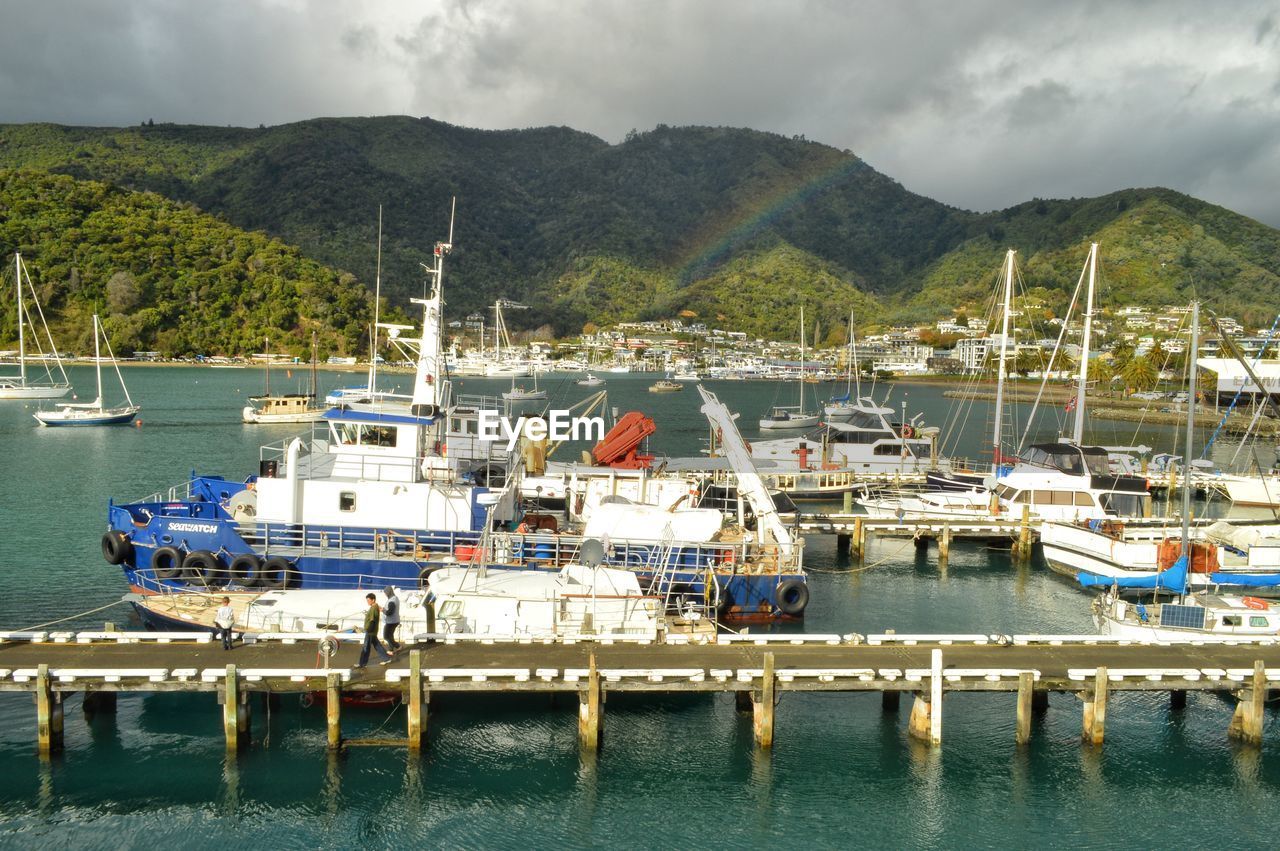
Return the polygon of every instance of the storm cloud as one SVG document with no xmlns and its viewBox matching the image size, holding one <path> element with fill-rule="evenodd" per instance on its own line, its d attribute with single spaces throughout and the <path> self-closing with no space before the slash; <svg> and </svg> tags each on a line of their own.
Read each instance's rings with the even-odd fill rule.
<svg viewBox="0 0 1280 851">
<path fill-rule="evenodd" d="M 229 0 L 217 3 L 175 3 L 170 0 L 5 0 L 0 33 L 0 121 L 124 125 L 146 120 L 255 126 L 323 116 L 412 114 L 485 129 L 564 124 L 615 141 L 660 123 L 739 126 L 795 135 L 852 151 L 912 190 L 967 209 L 990 209 L 1037 197 L 1085 196 L 1133 186 L 1169 186 L 1280 226 L 1280 6 L 1259 2 L 883 2 L 707 0 L 632 2 L 625 0 L 463 0 L 380 2 L 329 0 Z"/>
</svg>

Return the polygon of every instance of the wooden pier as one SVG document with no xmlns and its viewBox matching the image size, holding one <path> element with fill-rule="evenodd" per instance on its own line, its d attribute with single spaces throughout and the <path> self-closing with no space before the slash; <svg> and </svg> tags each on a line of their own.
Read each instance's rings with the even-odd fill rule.
<svg viewBox="0 0 1280 851">
<path fill-rule="evenodd" d="M 1128 691 L 1166 691 L 1174 708 L 1183 706 L 1189 690 L 1233 695 L 1237 705 L 1226 734 L 1247 744 L 1261 745 L 1266 693 L 1280 687 L 1280 643 L 1273 639 L 1201 639 L 1179 643 L 1145 644 L 1102 636 L 753 635 L 723 636 L 716 644 L 619 641 L 545 642 L 541 640 L 443 637 L 418 643 L 385 667 L 353 668 L 358 647 L 344 644 L 331 659 L 320 652 L 316 635 L 278 635 L 226 651 L 203 635 L 127 633 L 35 634 L 0 634 L 0 690 L 35 694 L 37 747 L 46 756 L 61 749 L 64 729 L 63 704 L 68 694 L 83 692 L 85 712 L 114 712 L 118 692 L 194 692 L 217 697 L 228 751 L 234 752 L 250 745 L 252 694 L 325 693 L 329 749 L 342 748 L 341 696 L 350 693 L 398 693 L 407 708 L 405 737 L 384 742 L 419 750 L 425 744 L 432 694 L 450 692 L 482 694 L 524 692 L 577 694 L 580 747 L 594 751 L 603 743 L 606 698 L 609 693 L 736 693 L 739 707 L 751 713 L 756 743 L 766 749 L 774 744 L 776 703 L 781 694 L 795 692 L 881 692 L 886 711 L 896 711 L 903 692 L 914 698 L 908 728 L 911 736 L 933 745 L 942 743 L 944 697 L 953 692 L 1003 692 L 1012 695 L 1017 743 L 1029 742 L 1036 709 L 1045 707 L 1052 692 L 1080 700 L 1083 741 L 1096 745 L 1104 741 L 1110 695 Z"/>
<path fill-rule="evenodd" d="M 1024 506 L 1023 516 L 1019 519 L 892 519 L 877 519 L 849 512 L 802 514 L 793 517 L 788 525 L 804 533 L 832 534 L 837 535 L 837 550 L 860 561 L 865 555 L 868 543 L 872 537 L 911 539 L 924 548 L 931 541 L 936 542 L 940 561 L 949 559 L 951 544 L 957 540 L 977 540 L 1010 544 L 1015 560 L 1025 561 L 1030 558 L 1032 547 L 1038 537 L 1038 523 L 1030 520 L 1028 508 Z"/>
</svg>

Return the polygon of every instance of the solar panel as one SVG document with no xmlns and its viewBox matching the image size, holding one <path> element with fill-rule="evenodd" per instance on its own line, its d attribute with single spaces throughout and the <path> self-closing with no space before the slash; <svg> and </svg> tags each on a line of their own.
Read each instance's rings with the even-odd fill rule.
<svg viewBox="0 0 1280 851">
<path fill-rule="evenodd" d="M 1171 604 L 1162 604 L 1160 608 L 1160 624 L 1164 627 L 1195 629 L 1204 629 L 1207 612 L 1205 608 L 1198 606 Z"/>
</svg>

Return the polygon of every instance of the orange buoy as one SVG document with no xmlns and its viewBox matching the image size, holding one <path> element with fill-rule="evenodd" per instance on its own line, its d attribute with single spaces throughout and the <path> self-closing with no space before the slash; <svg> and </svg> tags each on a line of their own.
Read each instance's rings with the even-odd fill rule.
<svg viewBox="0 0 1280 851">
<path fill-rule="evenodd" d="M 1269 609 L 1269 603 L 1265 600 L 1255 597 L 1247 596 L 1242 598 L 1242 602 L 1247 608 L 1258 610 L 1265 610 Z"/>
</svg>

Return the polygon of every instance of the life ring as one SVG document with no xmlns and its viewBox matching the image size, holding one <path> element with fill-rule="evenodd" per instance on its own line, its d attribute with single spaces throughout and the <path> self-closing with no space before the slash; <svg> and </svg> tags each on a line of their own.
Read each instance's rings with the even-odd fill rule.
<svg viewBox="0 0 1280 851">
<path fill-rule="evenodd" d="M 915 431 L 912 425 L 904 425 L 901 430 L 901 435 L 903 439 L 912 439 L 915 435 Z"/>
<path fill-rule="evenodd" d="M 247 588 L 257 586 L 257 575 L 261 568 L 263 561 L 254 553 L 242 553 L 235 556 L 228 565 L 227 572 L 230 580 Z"/>
<path fill-rule="evenodd" d="M 294 582 L 297 572 L 289 560 L 281 556 L 271 556 L 264 561 L 255 576 L 256 582 L 259 587 L 270 590 L 278 590 L 287 588 Z"/>
<path fill-rule="evenodd" d="M 1248 596 L 1242 597 L 1242 603 L 1248 608 L 1258 610 L 1269 610 L 1269 603 L 1265 600 L 1256 597 Z"/>
<path fill-rule="evenodd" d="M 151 568 L 156 578 L 167 579 L 177 577 L 180 573 L 183 561 L 183 556 L 181 551 L 175 547 L 169 546 L 162 546 L 155 550 L 150 561 Z"/>
<path fill-rule="evenodd" d="M 775 589 L 775 606 L 783 614 L 793 616 L 801 614 L 807 606 L 810 594 L 806 583 L 796 578 L 789 578 L 779 582 Z"/>
<path fill-rule="evenodd" d="M 119 565 L 128 559 L 133 553 L 132 543 L 124 533 L 114 530 L 105 533 L 101 540 L 101 548 L 104 559 L 112 565 Z"/>
<path fill-rule="evenodd" d="M 209 551 L 191 551 L 183 558 L 182 567 L 183 578 L 188 582 L 198 582 L 206 586 L 217 584 L 224 572 L 221 562 L 215 554 Z"/>
</svg>

